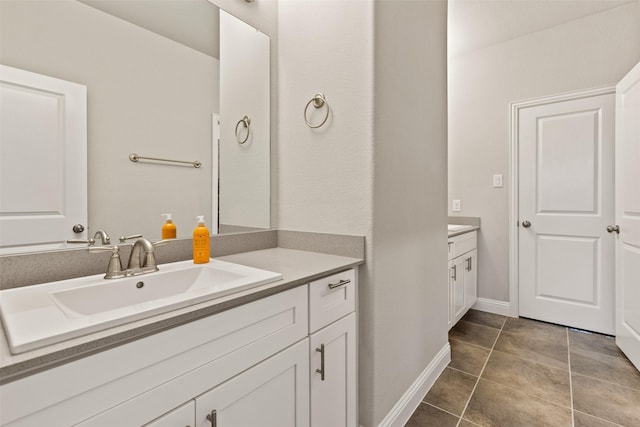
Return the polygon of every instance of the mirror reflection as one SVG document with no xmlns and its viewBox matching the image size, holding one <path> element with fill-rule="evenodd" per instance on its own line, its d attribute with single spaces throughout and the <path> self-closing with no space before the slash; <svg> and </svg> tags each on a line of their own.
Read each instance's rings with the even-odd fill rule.
<svg viewBox="0 0 640 427">
<path fill-rule="evenodd" d="M 178 228 L 178 237 L 191 237 L 196 215 L 204 215 L 210 230 L 224 232 L 270 228 L 269 109 L 269 38 L 206 0 L 135 1 L 83 0 L 38 1 L 20 0 L 2 3 L 0 64 L 87 86 L 87 224 L 84 232 L 64 239 L 90 237 L 98 230 L 106 230 L 115 241 L 118 236 L 141 233 L 150 239 L 159 239 L 164 220 L 160 214 L 171 213 Z M 132 152 L 139 156 L 202 163 L 200 168 L 185 164 L 149 160 L 130 161 Z M 250 125 L 245 127 L 244 117 L 250 118 Z"/>
</svg>

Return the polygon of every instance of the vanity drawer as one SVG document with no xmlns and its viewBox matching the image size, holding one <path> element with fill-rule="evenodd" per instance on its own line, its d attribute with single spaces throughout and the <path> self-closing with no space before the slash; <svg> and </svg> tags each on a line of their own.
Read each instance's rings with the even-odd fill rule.
<svg viewBox="0 0 640 427">
<path fill-rule="evenodd" d="M 351 269 L 309 283 L 309 333 L 313 332 L 327 325 L 352 312 L 355 311 L 355 271 Z"/>
<path fill-rule="evenodd" d="M 477 243 L 477 234 L 476 230 L 471 232 L 465 233 L 460 235 L 449 238 L 449 242 L 453 242 L 454 243 L 449 245 L 449 259 L 453 259 L 474 249 L 476 249 Z"/>
</svg>

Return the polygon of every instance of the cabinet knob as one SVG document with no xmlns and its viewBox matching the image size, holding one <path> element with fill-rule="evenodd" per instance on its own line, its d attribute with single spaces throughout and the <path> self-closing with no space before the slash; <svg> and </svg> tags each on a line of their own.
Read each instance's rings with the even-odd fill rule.
<svg viewBox="0 0 640 427">
<path fill-rule="evenodd" d="M 611 226 L 613 225 L 608 225 L 606 228 L 606 229 L 609 233 L 613 233 L 614 232 L 618 234 L 620 233 L 620 230 L 619 225 Z"/>
<path fill-rule="evenodd" d="M 522 222 L 522 226 L 525 228 L 529 228 L 531 226 L 531 222 L 527 220 L 525 220 Z"/>
</svg>

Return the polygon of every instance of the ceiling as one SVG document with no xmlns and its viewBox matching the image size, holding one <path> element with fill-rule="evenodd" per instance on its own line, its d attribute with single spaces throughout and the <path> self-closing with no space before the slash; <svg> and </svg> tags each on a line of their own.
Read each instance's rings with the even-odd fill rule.
<svg viewBox="0 0 640 427">
<path fill-rule="evenodd" d="M 590 15 L 594 14 L 629 3 L 639 0 L 449 0 L 449 12 L 448 23 L 449 29 L 448 42 L 449 56 L 452 57 L 539 31 Z"/>
</svg>

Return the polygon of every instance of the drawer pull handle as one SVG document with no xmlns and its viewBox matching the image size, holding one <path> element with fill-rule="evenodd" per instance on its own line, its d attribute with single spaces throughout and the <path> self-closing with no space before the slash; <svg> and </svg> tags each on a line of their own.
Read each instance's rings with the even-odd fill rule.
<svg viewBox="0 0 640 427">
<path fill-rule="evenodd" d="M 206 419 L 211 422 L 211 426 L 213 427 L 217 427 L 217 412 L 216 410 L 212 410 L 211 413 L 206 416 Z"/>
<path fill-rule="evenodd" d="M 328 286 L 329 289 L 334 289 L 341 286 L 351 283 L 351 280 L 347 279 L 348 280 L 341 280 L 337 283 L 329 283 Z"/>
<path fill-rule="evenodd" d="M 317 352 L 320 352 L 321 361 L 321 365 L 320 369 L 316 369 L 316 373 L 320 373 L 321 377 L 321 381 L 325 381 L 325 345 L 321 343 L 321 346 L 317 348 L 316 349 Z"/>
</svg>

